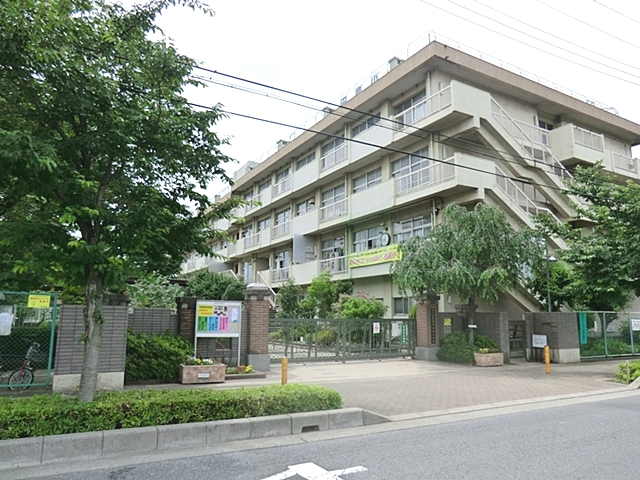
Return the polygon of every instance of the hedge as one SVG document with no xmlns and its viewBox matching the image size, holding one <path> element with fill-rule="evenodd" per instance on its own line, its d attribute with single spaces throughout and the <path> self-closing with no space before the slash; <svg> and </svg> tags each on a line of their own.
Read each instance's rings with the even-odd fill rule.
<svg viewBox="0 0 640 480">
<path fill-rule="evenodd" d="M 497 349 L 498 345 L 495 341 L 488 337 L 480 334 L 476 334 L 474 340 L 474 345 L 469 344 L 468 335 L 467 331 L 460 331 L 447 334 L 441 339 L 441 346 L 436 355 L 438 360 L 448 362 L 469 364 L 474 362 L 474 352 L 481 348 Z"/>
<path fill-rule="evenodd" d="M 161 425 L 167 425 L 296 413 L 341 408 L 342 399 L 339 393 L 322 387 L 298 384 L 288 384 L 226 390 L 199 389 L 195 390 L 149 390 L 106 393 L 99 396 L 91 403 L 80 403 L 74 398 L 63 397 L 57 394 L 49 395 L 39 395 L 28 398 L 0 398 L 0 440 L 61 434 Z"/>
<path fill-rule="evenodd" d="M 183 338 L 169 334 L 157 335 L 135 334 L 130 328 L 127 333 L 127 343 L 125 367 L 125 382 L 157 379 L 169 382 L 178 378 L 180 365 L 194 353 L 193 346 Z"/>
</svg>

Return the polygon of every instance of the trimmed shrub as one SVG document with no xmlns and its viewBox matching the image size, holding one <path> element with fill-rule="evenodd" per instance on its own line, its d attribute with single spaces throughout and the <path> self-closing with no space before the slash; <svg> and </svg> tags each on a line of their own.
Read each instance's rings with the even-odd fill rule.
<svg viewBox="0 0 640 480">
<path fill-rule="evenodd" d="M 437 358 L 441 361 L 460 363 L 473 363 L 474 359 L 474 353 L 480 349 L 487 349 L 490 351 L 497 350 L 498 346 L 496 342 L 487 336 L 476 334 L 474 338 L 474 345 L 469 345 L 468 334 L 465 330 L 445 335 L 442 339 L 441 346 L 437 354 Z"/>
<path fill-rule="evenodd" d="M 580 345 L 580 353 L 582 357 L 605 356 L 605 344 L 603 339 L 599 339 L 589 338 L 586 345 Z M 631 354 L 631 346 L 623 341 L 611 339 L 607 339 L 607 353 L 610 355 L 624 355 Z"/>
<path fill-rule="evenodd" d="M 59 395 L 39 395 L 28 398 L 0 398 L 0 440 L 59 434 L 200 422 L 336 409 L 342 406 L 341 396 L 336 392 L 323 387 L 297 384 L 290 384 L 228 390 L 214 390 L 206 389 L 170 391 L 164 390 L 129 391 L 103 394 L 90 403 L 79 403 L 76 399 L 63 397 Z"/>
<path fill-rule="evenodd" d="M 189 357 L 193 356 L 194 352 L 193 346 L 181 337 L 168 334 L 158 335 L 136 334 L 130 329 L 127 333 L 127 346 L 125 368 L 125 381 L 137 381 L 155 379 L 170 381 L 178 378 L 180 365 Z"/>
<path fill-rule="evenodd" d="M 614 372 L 615 380 L 618 382 L 627 384 L 632 382 L 640 377 L 640 360 L 629 361 L 629 375 L 627 375 L 626 362 L 619 365 L 618 370 Z"/>
</svg>

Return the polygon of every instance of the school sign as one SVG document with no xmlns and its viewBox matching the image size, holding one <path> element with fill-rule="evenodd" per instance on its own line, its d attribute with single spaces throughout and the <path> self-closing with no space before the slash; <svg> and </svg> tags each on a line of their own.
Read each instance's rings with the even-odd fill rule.
<svg viewBox="0 0 640 480">
<path fill-rule="evenodd" d="M 397 243 L 386 247 L 350 254 L 348 258 L 348 264 L 349 268 L 361 267 L 397 261 L 402 259 L 402 253 Z"/>
</svg>

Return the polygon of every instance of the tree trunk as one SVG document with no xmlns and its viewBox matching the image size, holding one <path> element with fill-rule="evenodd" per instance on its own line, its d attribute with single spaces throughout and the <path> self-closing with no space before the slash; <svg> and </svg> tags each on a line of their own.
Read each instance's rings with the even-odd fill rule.
<svg viewBox="0 0 640 480">
<path fill-rule="evenodd" d="M 475 303 L 475 296 L 473 295 L 469 297 L 468 304 L 468 334 L 469 342 L 473 347 L 475 338 L 475 311 L 477 307 Z"/>
<path fill-rule="evenodd" d="M 93 267 L 89 267 L 87 274 L 87 279 L 85 291 L 85 295 L 86 305 L 84 311 L 84 323 L 85 327 L 84 346 L 84 359 L 82 368 L 78 400 L 84 403 L 93 401 L 97 388 L 99 357 L 102 340 L 103 318 L 102 304 L 103 302 L 103 284 L 102 280 L 96 273 Z"/>
</svg>

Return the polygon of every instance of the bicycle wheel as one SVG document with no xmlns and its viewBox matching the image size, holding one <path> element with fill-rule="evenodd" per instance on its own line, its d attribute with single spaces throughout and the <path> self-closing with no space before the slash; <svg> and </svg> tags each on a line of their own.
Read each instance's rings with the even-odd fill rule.
<svg viewBox="0 0 640 480">
<path fill-rule="evenodd" d="M 34 380 L 33 371 L 26 369 L 15 370 L 10 376 L 8 382 L 8 387 L 10 390 L 23 389 L 28 389 Z"/>
</svg>

